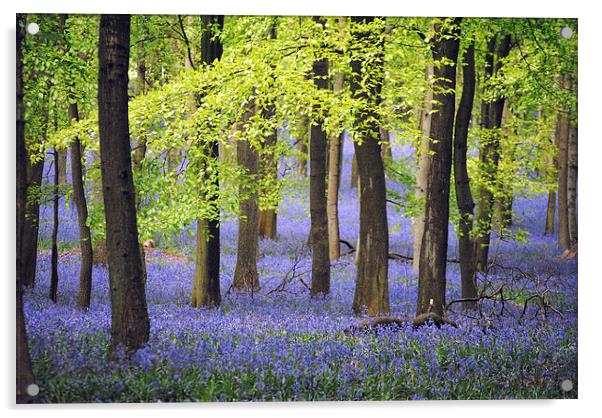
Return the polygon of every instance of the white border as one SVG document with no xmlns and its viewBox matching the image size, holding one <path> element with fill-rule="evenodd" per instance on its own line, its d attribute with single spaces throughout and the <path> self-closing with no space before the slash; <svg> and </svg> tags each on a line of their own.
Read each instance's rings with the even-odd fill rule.
<svg viewBox="0 0 602 418">
<path fill-rule="evenodd" d="M 598 247 L 602 206 L 600 199 L 601 133 L 595 122 L 600 120 L 602 92 L 600 88 L 600 14 L 586 1 L 545 1 L 505 0 L 501 2 L 435 0 L 428 1 L 372 0 L 304 0 L 294 4 L 276 0 L 164 1 L 151 0 L 137 3 L 112 0 L 98 2 L 75 0 L 22 0 L 17 3 L 1 4 L 3 64 L 0 69 L 3 96 L 0 102 L 2 158 L 0 177 L 4 199 L 2 206 L 2 231 L 12 231 L 1 236 L 2 257 L 7 274 L 3 275 L 4 287 L 2 291 L 6 333 L 0 348 L 6 371 L 0 379 L 1 405 L 10 416 L 61 417 L 74 416 L 105 417 L 108 413 L 121 415 L 144 412 L 150 416 L 162 416 L 167 413 L 205 415 L 260 417 L 273 416 L 313 417 L 338 415 L 356 417 L 376 413 L 379 418 L 391 416 L 398 418 L 405 414 L 453 417 L 476 415 L 487 418 L 519 413 L 541 414 L 547 417 L 590 416 L 600 398 L 600 337 L 600 296 L 602 292 Z M 581 248 L 579 266 L 579 401 L 372 402 L 318 403 L 119 405 L 100 406 L 96 405 L 55 405 L 14 407 L 14 265 L 15 261 L 14 238 L 15 155 L 14 136 L 14 29 L 16 12 L 121 13 L 239 14 L 338 15 L 459 16 L 538 17 L 579 17 L 579 132 L 580 136 L 579 171 L 579 212 Z"/>
</svg>

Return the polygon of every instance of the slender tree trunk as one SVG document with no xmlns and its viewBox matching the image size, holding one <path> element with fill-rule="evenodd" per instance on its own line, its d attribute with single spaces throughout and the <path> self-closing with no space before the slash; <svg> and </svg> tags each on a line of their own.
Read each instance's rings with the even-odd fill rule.
<svg viewBox="0 0 602 418">
<path fill-rule="evenodd" d="M 23 96 L 23 83 L 22 74 L 23 70 L 22 47 L 26 22 L 26 14 L 16 14 L 16 27 L 17 31 L 16 38 L 16 181 L 17 185 L 16 198 L 16 335 L 16 403 L 30 403 L 34 395 L 34 380 L 28 344 L 23 304 L 23 290 L 26 280 L 24 268 L 23 245 L 23 236 L 25 221 L 27 194 L 26 164 L 28 158 L 25 143 L 25 126 Z"/>
<path fill-rule="evenodd" d="M 26 209 L 26 215 L 23 234 L 23 251 L 25 286 L 32 288 L 35 286 L 39 228 L 40 200 L 37 198 L 32 201 L 28 202 Z M 42 156 L 42 160 L 32 164 L 29 157 L 27 163 L 27 195 L 38 195 L 42 181 L 44 161 Z"/>
<path fill-rule="evenodd" d="M 139 244 L 135 202 L 135 192 L 133 183 L 128 122 L 128 73 L 130 38 L 130 15 L 101 15 L 99 45 L 99 78 L 98 99 L 101 170 L 106 223 L 106 238 L 108 259 L 112 315 L 111 328 L 111 352 L 114 357 L 122 347 L 129 353 L 141 348 L 148 340 L 150 328 L 143 277 L 143 270 Z"/>
<path fill-rule="evenodd" d="M 58 154 L 57 160 L 58 172 L 58 183 L 61 185 L 65 185 L 67 182 L 67 154 L 68 150 L 66 148 L 57 150 Z"/>
<path fill-rule="evenodd" d="M 429 87 L 426 94 L 420 119 L 421 141 L 418 160 L 418 171 L 416 179 L 415 194 L 416 199 L 421 205 L 422 210 L 414 220 L 414 225 L 413 270 L 417 273 L 419 269 L 420 254 L 425 222 L 424 209 L 425 205 L 424 200 L 426 196 L 427 182 L 428 177 L 430 160 L 429 156 L 430 144 L 430 134 L 432 114 L 433 100 L 432 79 L 434 70 L 432 63 L 427 66 L 425 77 L 429 84 Z"/>
<path fill-rule="evenodd" d="M 277 144 L 277 133 L 275 129 L 264 141 L 263 148 L 260 158 L 260 174 L 264 182 L 273 185 L 277 183 L 278 168 L 277 157 L 275 153 L 275 148 Z M 266 208 L 259 211 L 259 236 L 264 238 L 275 239 L 277 232 L 277 208 Z M 269 119 L 274 117 L 274 110 L 272 105 L 265 115 L 265 119 Z"/>
<path fill-rule="evenodd" d="M 497 171 L 500 153 L 500 135 L 498 131 L 501 125 L 504 102 L 505 98 L 500 98 L 491 103 L 483 103 L 482 116 L 482 123 L 483 134 L 481 138 L 482 143 L 480 153 L 480 159 L 486 186 L 481 188 L 478 201 L 476 221 L 478 231 L 475 241 L 475 259 L 477 271 L 485 272 L 488 265 L 488 255 L 490 242 L 493 205 L 493 188 L 497 183 Z M 490 78 L 501 69 L 501 60 L 508 55 L 510 48 L 510 36 L 506 35 L 501 41 L 497 49 L 497 62 L 494 68 L 494 56 L 496 41 L 495 35 L 491 40 L 488 47 L 489 53 L 487 57 L 486 78 Z"/>
<path fill-rule="evenodd" d="M 577 243 L 578 239 L 577 216 L 577 192 L 578 158 L 578 139 L 577 137 L 578 133 L 577 126 L 571 126 L 569 130 L 568 159 L 567 189 L 568 211 L 568 220 L 570 241 L 571 247 Z"/>
<path fill-rule="evenodd" d="M 558 244 L 561 249 L 568 249 L 571 245 L 570 238 L 568 212 L 568 154 L 570 129 L 569 124 L 569 116 L 567 112 L 563 111 L 558 114 L 557 139 L 559 151 L 558 158 L 558 190 L 557 194 L 558 202 Z M 570 88 L 567 77 L 563 75 L 563 87 Z"/>
<path fill-rule="evenodd" d="M 258 248 L 259 214 L 256 191 L 250 190 L 246 185 L 241 185 L 239 194 L 247 197 L 240 200 L 237 255 L 233 286 L 236 290 L 251 292 L 259 290 L 260 286 L 257 268 Z M 257 150 L 253 148 L 247 140 L 240 140 L 237 144 L 237 156 L 238 164 L 246 170 L 248 175 L 256 177 L 259 175 L 259 156 Z M 249 120 L 256 110 L 252 102 L 243 116 L 242 125 Z"/>
<path fill-rule="evenodd" d="M 220 280 L 219 274 L 220 264 L 220 245 L 219 210 L 217 201 L 214 197 L 211 202 L 214 206 L 217 214 L 215 218 L 197 220 L 197 239 L 195 271 L 192 294 L 192 305 L 196 307 L 218 307 L 221 303 Z M 222 59 L 223 47 L 221 41 L 221 33 L 218 37 L 213 31 L 205 30 L 201 39 L 201 58 L 206 64 L 211 64 L 216 60 Z M 219 31 L 223 30 L 224 19 L 223 15 L 215 16 L 202 16 L 204 26 L 215 22 Z M 218 141 L 213 141 L 208 145 L 211 159 L 216 162 L 219 160 L 219 145 Z M 219 177 L 206 175 L 206 181 L 213 181 L 213 187 L 219 192 Z"/>
<path fill-rule="evenodd" d="M 514 199 L 513 188 L 513 183 L 508 183 L 500 185 L 500 194 L 495 202 L 495 212 L 497 212 L 499 231 L 500 235 L 508 228 L 512 225 L 513 217 L 513 203 Z M 510 129 L 511 123 L 512 115 L 509 109 L 509 103 L 508 98 L 506 98 L 503 105 L 501 128 L 505 137 L 510 137 L 513 133 L 511 127 Z M 505 148 L 501 148 L 501 158 L 512 161 L 515 159 L 514 145 L 508 140 Z"/>
<path fill-rule="evenodd" d="M 354 142 L 354 147 L 358 171 L 360 195 L 360 226 L 358 247 L 359 254 L 353 310 L 357 314 L 367 313 L 372 316 L 389 314 L 388 269 L 388 251 L 389 243 L 386 204 L 386 194 L 384 168 L 379 141 L 379 129 L 380 125 L 375 108 L 379 105 L 383 78 L 384 44 L 380 40 L 376 47 L 379 51 L 370 62 L 366 62 L 362 53 L 355 53 L 351 62 L 352 76 L 350 83 L 352 93 L 355 98 L 365 100 L 369 107 L 361 109 L 358 116 L 358 128 L 362 137 L 362 143 Z M 381 39 L 377 34 L 372 34 L 355 25 L 374 22 L 374 17 L 352 17 L 352 40 L 355 45 L 360 45 L 372 35 Z M 366 88 L 361 84 L 362 74 L 371 74 Z"/>
<path fill-rule="evenodd" d="M 277 184 L 278 168 L 278 162 L 275 150 L 277 143 L 277 129 L 274 127 L 264 140 L 260 156 L 260 175 L 263 184 L 268 184 L 273 185 Z M 277 204 L 276 207 L 268 207 L 259 211 L 259 236 L 263 238 L 275 239 L 277 232 Z M 273 122 L 275 118 L 275 108 L 274 103 L 269 102 L 262 112 L 265 120 Z M 277 18 L 273 17 L 268 39 L 276 39 L 276 26 Z M 262 190 L 262 194 L 268 191 Z M 274 74 L 269 75 L 273 78 Z"/>
<path fill-rule="evenodd" d="M 390 142 L 390 131 L 380 126 L 379 131 L 381 145 L 381 149 L 383 161 L 391 161 L 393 158 L 392 152 L 392 148 Z"/>
<path fill-rule="evenodd" d="M 340 237 L 338 207 L 338 196 L 340 187 L 342 159 L 344 138 L 343 134 L 335 135 L 330 138 L 329 149 L 328 179 L 327 206 L 328 228 L 329 250 L 329 259 L 332 261 L 340 258 Z M 343 89 L 344 75 L 340 73 L 335 77 L 334 91 L 338 92 Z"/>
<path fill-rule="evenodd" d="M 326 134 L 322 127 L 323 120 L 319 120 L 311 126 L 310 143 L 310 197 L 312 268 L 312 278 L 310 296 L 327 295 L 330 291 L 330 269 L 326 185 L 326 157 L 327 145 Z M 326 58 L 313 62 L 314 83 L 318 89 L 328 89 L 328 62 Z M 317 22 L 324 23 L 317 19 Z"/>
<path fill-rule="evenodd" d="M 474 43 L 471 43 L 465 53 L 464 58 L 462 95 L 456 116 L 454 135 L 454 173 L 457 204 L 460 214 L 458 241 L 461 277 L 462 298 L 477 298 L 477 291 L 474 257 L 474 243 L 471 236 L 472 232 L 474 209 L 474 203 L 471 192 L 466 160 L 468 129 L 473 107 L 475 87 Z M 476 302 L 468 302 L 463 305 L 467 308 L 474 308 Z"/>
<path fill-rule="evenodd" d="M 444 316 L 446 281 L 446 271 L 448 240 L 450 179 L 452 160 L 452 135 L 454 124 L 455 104 L 456 64 L 459 46 L 459 24 L 462 19 L 456 18 L 452 29 L 443 30 L 437 23 L 432 46 L 434 62 L 446 60 L 449 64 L 434 66 L 435 91 L 433 95 L 434 103 L 429 137 L 433 140 L 429 148 L 434 154 L 429 156 L 430 160 L 425 209 L 425 225 L 421 247 L 419 269 L 418 295 L 416 315 L 432 312 Z"/>
<path fill-rule="evenodd" d="M 548 193 L 548 201 L 546 213 L 546 219 L 544 231 L 544 236 L 549 235 L 553 235 L 554 233 L 556 210 L 556 192 L 554 187 Z M 556 178 L 555 180 L 557 183 L 558 171 L 558 156 L 554 155 L 553 157 L 550 157 L 548 162 L 553 171 Z M 555 140 L 554 142 L 557 148 L 558 145 L 558 135 L 554 134 Z"/>
<path fill-rule="evenodd" d="M 298 175 L 303 177 L 307 177 L 307 158 L 309 151 L 308 142 L 309 144 L 309 121 L 307 115 L 299 114 L 299 121 L 296 128 L 297 136 L 297 146 L 296 170 Z"/>
<path fill-rule="evenodd" d="M 81 253 L 80 281 L 78 301 L 78 305 L 83 308 L 88 308 L 90 304 L 92 281 L 92 276 L 93 254 L 90 229 L 87 224 L 88 212 L 84 188 L 82 164 L 82 145 L 77 137 L 71 145 L 71 165 L 73 189 L 73 198 L 77 210 Z M 76 102 L 69 105 L 69 117 L 73 120 L 79 120 L 78 109 Z"/>
<path fill-rule="evenodd" d="M 53 227 L 51 241 L 51 271 L 50 292 L 49 296 L 52 301 L 56 303 L 57 299 L 58 283 L 59 279 L 58 272 L 58 247 L 57 243 L 59 224 L 59 182 L 60 184 L 59 175 L 59 153 L 55 147 L 53 152 L 54 158 L 54 178 L 53 201 Z"/>
<path fill-rule="evenodd" d="M 554 232 L 555 217 L 556 207 L 556 192 L 551 190 L 548 194 L 548 200 L 546 214 L 546 220 L 545 224 L 544 235 L 552 235 Z"/>
</svg>

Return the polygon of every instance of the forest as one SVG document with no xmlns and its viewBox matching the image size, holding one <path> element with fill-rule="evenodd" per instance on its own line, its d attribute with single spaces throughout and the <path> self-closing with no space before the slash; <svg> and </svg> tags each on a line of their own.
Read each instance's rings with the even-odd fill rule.
<svg viewBox="0 0 602 418">
<path fill-rule="evenodd" d="M 578 23 L 570 18 L 520 18 L 343 16 L 104 15 L 16 14 L 16 403 L 47 403 L 501 399 L 577 399 L 578 117 Z"/>
</svg>

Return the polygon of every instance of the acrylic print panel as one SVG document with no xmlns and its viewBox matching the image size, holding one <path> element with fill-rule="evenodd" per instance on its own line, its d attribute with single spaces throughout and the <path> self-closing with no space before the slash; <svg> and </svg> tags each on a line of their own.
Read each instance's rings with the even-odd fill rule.
<svg viewBox="0 0 602 418">
<path fill-rule="evenodd" d="M 577 398 L 577 20 L 565 18 L 486 18 L 133 15 L 22 14 L 17 16 L 17 198 L 18 276 L 17 401 L 39 403 L 404 400 Z"/>
</svg>

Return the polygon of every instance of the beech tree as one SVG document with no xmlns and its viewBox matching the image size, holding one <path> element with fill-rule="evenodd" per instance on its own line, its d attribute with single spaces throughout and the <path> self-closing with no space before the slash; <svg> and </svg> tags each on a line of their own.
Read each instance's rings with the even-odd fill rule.
<svg viewBox="0 0 602 418">
<path fill-rule="evenodd" d="M 257 190 L 249 184 L 241 184 L 239 194 L 241 198 L 239 212 L 238 239 L 236 265 L 235 269 L 233 287 L 240 291 L 251 292 L 259 290 L 260 286 L 257 268 L 259 222 L 259 211 L 257 199 Z M 238 164 L 245 169 L 247 174 L 255 178 L 259 175 L 259 153 L 251 144 L 249 137 L 236 142 Z M 257 112 L 255 104 L 252 100 L 246 104 L 247 109 L 242 118 L 240 130 L 245 130 L 245 125 L 253 115 Z"/>
<path fill-rule="evenodd" d="M 461 276 L 462 298 L 468 299 L 477 297 L 474 256 L 474 243 L 472 237 L 474 207 L 467 167 L 467 149 L 468 129 L 473 107 L 475 88 L 475 73 L 474 42 L 471 42 L 464 54 L 463 61 L 463 81 L 461 98 L 456 116 L 454 131 L 454 171 L 456 198 L 457 204 L 460 214 L 458 240 Z M 467 302 L 465 306 L 472 307 L 475 303 Z"/>
<path fill-rule="evenodd" d="M 570 242 L 571 246 L 573 246 L 577 243 L 578 239 L 577 214 L 577 187 L 578 165 L 578 130 L 576 125 L 572 124 L 569 131 L 568 158 L 567 188 L 568 212 L 568 218 Z"/>
<path fill-rule="evenodd" d="M 102 183 L 105 212 L 107 250 L 111 300 L 111 355 L 116 355 L 122 346 L 127 353 L 137 350 L 148 341 L 150 326 L 147 308 L 141 256 L 139 247 L 134 188 L 132 176 L 132 167 L 128 121 L 128 76 L 130 37 L 130 15 L 102 15 L 100 20 L 99 41 L 98 118 Z"/>
<path fill-rule="evenodd" d="M 557 135 L 558 149 L 558 187 L 557 195 L 558 203 L 557 207 L 558 211 L 558 246 L 563 250 L 570 247 L 570 238 L 568 212 L 568 151 L 570 130 L 569 123 L 569 118 L 566 110 L 562 110 L 558 115 Z M 568 82 L 565 77 L 563 85 L 566 89 L 569 85 Z"/>
<path fill-rule="evenodd" d="M 446 271 L 448 239 L 449 205 L 450 181 L 452 158 L 452 144 L 455 108 L 456 63 L 459 49 L 459 26 L 461 18 L 447 20 L 435 24 L 435 36 L 432 42 L 433 57 L 436 64 L 433 73 L 435 81 L 433 99 L 434 103 L 429 137 L 433 140 L 430 146 L 431 151 L 427 184 L 425 215 L 425 225 L 420 255 L 418 288 L 417 315 L 432 312 L 444 316 L 446 281 Z"/>
<path fill-rule="evenodd" d="M 270 130 L 263 143 L 262 150 L 260 157 L 260 175 L 262 183 L 273 185 L 277 183 L 278 171 L 278 155 L 276 155 L 276 148 L 278 140 L 277 130 L 275 128 Z M 277 206 L 273 207 L 273 201 L 270 206 L 260 209 L 259 216 L 259 236 L 265 238 L 275 239 L 277 234 Z M 267 105 L 263 113 L 263 118 L 268 121 L 274 126 L 278 125 L 273 121 L 276 117 L 274 103 L 270 101 Z M 273 17 L 270 25 L 270 29 L 268 39 L 276 39 L 276 30 L 277 18 Z"/>
<path fill-rule="evenodd" d="M 310 236 L 312 256 L 312 278 L 310 295 L 314 297 L 321 294 L 327 294 L 330 290 L 330 266 L 326 188 L 326 175 L 327 141 L 322 125 L 324 116 L 313 123 L 310 130 L 310 206 L 311 228 Z M 314 82 L 318 89 L 328 89 L 328 61 L 325 57 L 313 62 L 312 70 Z M 322 19 L 314 18 L 315 23 L 323 27 L 325 23 Z M 319 113 L 316 104 L 314 112 Z"/>
<path fill-rule="evenodd" d="M 16 179 L 17 183 L 16 198 L 16 318 L 16 403 L 29 403 L 35 395 L 33 388 L 34 379 L 29 351 L 23 305 L 23 290 L 26 280 L 24 273 L 23 240 L 27 197 L 27 183 L 26 172 L 27 152 L 25 144 L 25 126 L 23 96 L 23 73 L 22 46 L 25 34 L 26 17 L 22 14 L 17 14 L 16 19 Z"/>
<path fill-rule="evenodd" d="M 73 190 L 73 199 L 77 210 L 80 241 L 81 259 L 80 272 L 80 281 L 78 301 L 78 305 L 83 308 L 88 308 L 90 305 L 92 282 L 92 276 L 93 254 L 91 233 L 88 224 L 88 211 L 84 187 L 84 183 L 82 165 L 82 146 L 78 137 L 71 145 L 71 166 Z M 69 116 L 72 120 L 79 121 L 79 115 L 77 103 L 71 103 L 69 106 Z"/>
<path fill-rule="evenodd" d="M 206 200 L 212 201 L 216 209 L 214 215 L 211 219 L 197 219 L 197 239 L 195 272 L 192 295 L 192 305 L 196 307 L 215 307 L 220 305 L 221 300 L 219 270 L 220 266 L 220 247 L 219 210 L 216 196 L 205 196 Z M 201 41 L 201 59 L 205 64 L 210 65 L 221 58 L 223 51 L 221 40 L 221 33 L 224 23 L 224 16 L 203 16 L 202 21 L 205 26 Z M 208 157 L 214 160 L 219 160 L 219 144 L 217 140 L 212 140 L 206 145 Z M 206 171 L 205 178 L 206 182 L 213 182 L 214 189 L 219 190 L 219 178 L 215 174 L 211 176 Z"/>
<path fill-rule="evenodd" d="M 357 247 L 358 257 L 356 284 L 353 305 L 353 309 L 356 314 L 366 313 L 371 316 L 387 314 L 389 310 L 388 271 L 388 254 L 389 244 L 384 166 L 379 141 L 379 118 L 376 108 L 380 102 L 383 74 L 384 46 L 384 19 L 369 17 L 352 17 L 351 22 L 351 44 L 359 51 L 352 54 L 350 85 L 353 97 L 365 103 L 358 111 L 358 120 L 356 128 L 359 138 L 353 140 L 359 180 L 360 210 L 360 228 Z M 370 44 L 371 59 L 367 61 L 365 57 Z"/>
<path fill-rule="evenodd" d="M 51 272 L 49 298 L 56 303 L 57 301 L 58 283 L 59 279 L 58 272 L 58 241 L 57 243 L 59 224 L 59 186 L 60 182 L 59 177 L 60 170 L 59 163 L 59 153 L 55 146 L 53 153 L 54 170 L 53 205 L 53 224 L 51 240 Z"/>
<path fill-rule="evenodd" d="M 477 230 L 477 235 L 475 241 L 475 259 L 477 271 L 485 272 L 488 265 L 488 257 L 491 233 L 491 225 L 494 197 L 493 189 L 495 188 L 500 154 L 500 130 L 505 99 L 500 96 L 491 101 L 483 100 L 481 111 L 481 146 L 479 154 L 485 185 L 480 188 L 475 222 Z M 489 81 L 494 75 L 498 74 L 502 65 L 502 60 L 507 57 L 510 50 L 510 35 L 505 35 L 498 41 L 497 36 L 493 36 L 488 43 L 488 51 L 486 59 L 485 76 L 485 82 Z"/>
<path fill-rule="evenodd" d="M 426 93 L 422 110 L 420 116 L 420 127 L 421 135 L 420 148 L 418 152 L 418 171 L 416 176 L 415 195 L 417 201 L 422 203 L 426 196 L 427 183 L 430 163 L 429 152 L 431 139 L 429 138 L 431 126 L 433 99 L 432 80 L 434 68 L 432 64 L 428 64 L 425 74 L 425 77 L 429 86 Z M 413 222 L 414 229 L 413 268 L 415 272 L 419 272 L 419 266 L 421 246 L 424 232 L 424 221 L 425 223 L 424 211 L 421 211 Z M 425 205 L 421 203 L 423 209 Z"/>
</svg>

